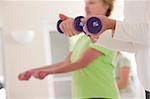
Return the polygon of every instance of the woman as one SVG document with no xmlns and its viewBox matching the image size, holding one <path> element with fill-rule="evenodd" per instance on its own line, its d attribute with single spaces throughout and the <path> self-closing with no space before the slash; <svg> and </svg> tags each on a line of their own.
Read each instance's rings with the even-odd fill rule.
<svg viewBox="0 0 150 99">
<path fill-rule="evenodd" d="M 118 99 L 118 93 L 115 81 L 114 72 L 115 67 L 112 63 L 113 58 L 114 56 L 114 52 L 105 48 L 99 46 L 93 43 L 95 41 L 92 37 L 88 37 L 83 33 L 78 35 L 78 40 L 74 46 L 72 51 L 71 51 L 66 59 L 67 60 L 62 61 L 62 62 L 50 65 L 49 65 L 45 67 L 34 69 L 32 69 L 20 74 L 19 77 L 20 80 L 27 80 L 32 76 L 27 73 L 31 73 L 35 78 L 42 79 L 47 76 L 40 77 L 39 72 L 45 72 L 49 74 L 53 74 L 64 73 L 74 71 L 73 74 L 73 85 L 72 83 L 73 91 L 73 98 L 78 99 L 95 99 L 93 98 L 100 99 Z M 100 15 L 98 14 L 109 16 L 112 10 L 114 1 L 112 0 L 85 0 L 86 6 L 85 5 L 86 16 L 89 15 Z M 61 23 L 65 25 L 65 22 L 70 21 L 70 25 L 73 20 L 72 18 L 65 18 L 64 16 L 60 16 L 60 17 L 65 20 Z M 74 29 L 68 25 L 67 27 L 70 29 Z M 76 34 L 78 32 L 74 30 Z M 59 27 L 63 28 L 62 25 Z M 65 30 L 62 31 L 65 32 Z"/>
<path fill-rule="evenodd" d="M 108 40 L 106 41 L 110 43 L 104 43 L 102 44 L 100 38 L 97 43 L 104 46 L 108 48 L 126 51 L 135 53 L 135 57 L 137 65 L 137 69 L 138 77 L 145 90 L 146 95 L 146 99 L 150 99 L 150 71 L 149 73 L 150 68 L 149 63 L 150 65 L 149 57 L 150 59 L 150 46 L 149 42 L 150 34 L 150 0 L 139 0 L 131 2 L 128 1 L 129 0 L 124 0 L 126 1 L 125 4 L 125 10 L 127 9 L 126 13 L 127 13 L 132 16 L 129 17 L 129 18 L 133 17 L 135 21 L 133 23 L 125 22 L 121 22 L 107 18 L 107 17 L 99 15 L 98 16 L 94 16 L 100 18 L 102 21 L 103 28 L 102 29 L 95 37 L 96 39 L 98 38 L 100 34 L 102 34 L 106 30 L 111 29 L 115 32 L 112 32 L 112 37 Z M 67 30 L 65 35 L 69 36 L 69 35 L 73 36 L 74 34 L 70 32 L 67 34 L 68 31 Z M 84 19 L 83 18 L 83 22 L 87 23 L 85 22 L 92 16 L 89 16 Z M 129 2 L 132 6 L 130 9 L 128 5 L 126 5 L 127 2 Z M 136 18 L 134 17 L 139 17 L 141 18 Z M 127 21 L 128 19 L 127 17 L 127 19 L 125 18 Z M 141 21 L 142 18 L 142 23 Z M 86 29 L 85 30 L 87 33 Z M 133 3 L 135 4 L 132 4 Z"/>
</svg>

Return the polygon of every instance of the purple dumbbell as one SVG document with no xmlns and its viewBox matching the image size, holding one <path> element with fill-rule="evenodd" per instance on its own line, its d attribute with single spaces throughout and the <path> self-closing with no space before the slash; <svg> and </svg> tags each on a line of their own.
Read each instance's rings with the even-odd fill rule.
<svg viewBox="0 0 150 99">
<path fill-rule="evenodd" d="M 59 27 L 62 21 L 63 20 L 59 20 L 57 23 L 57 31 L 63 34 L 63 33 L 60 28 L 61 27 Z"/>
<path fill-rule="evenodd" d="M 92 17 L 88 19 L 86 25 L 88 31 L 92 34 L 96 34 L 101 31 L 102 27 L 102 23 L 100 19 L 96 17 Z"/>
<path fill-rule="evenodd" d="M 79 16 L 74 19 L 74 23 L 73 24 L 76 31 L 83 32 L 83 27 L 84 25 L 81 21 L 82 18 L 85 18 L 83 16 Z M 57 28 L 58 32 L 63 33 L 60 28 L 61 27 L 59 27 L 62 21 L 63 20 L 59 20 L 57 23 Z"/>
</svg>

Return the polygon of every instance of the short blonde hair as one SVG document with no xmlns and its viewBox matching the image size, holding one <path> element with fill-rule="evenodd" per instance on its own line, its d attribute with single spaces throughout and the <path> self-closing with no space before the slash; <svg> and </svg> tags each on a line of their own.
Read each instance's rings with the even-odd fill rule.
<svg viewBox="0 0 150 99">
<path fill-rule="evenodd" d="M 114 4 L 115 0 L 102 0 L 104 3 L 105 4 L 109 6 L 107 10 L 106 15 L 107 17 L 110 16 L 112 11 L 114 7 Z"/>
</svg>

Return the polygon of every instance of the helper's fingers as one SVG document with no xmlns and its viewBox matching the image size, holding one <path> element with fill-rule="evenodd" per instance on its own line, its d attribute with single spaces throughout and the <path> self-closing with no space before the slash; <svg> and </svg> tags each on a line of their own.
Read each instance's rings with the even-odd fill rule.
<svg viewBox="0 0 150 99">
<path fill-rule="evenodd" d="M 90 35 L 90 37 L 93 43 L 94 41 L 94 43 L 100 38 L 97 36 Z"/>
</svg>

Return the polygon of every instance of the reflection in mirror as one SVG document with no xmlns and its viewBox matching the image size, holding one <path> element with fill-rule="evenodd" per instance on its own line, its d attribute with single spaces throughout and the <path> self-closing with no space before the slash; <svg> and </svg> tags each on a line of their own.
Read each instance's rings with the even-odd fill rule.
<svg viewBox="0 0 150 99">
<path fill-rule="evenodd" d="M 4 66 L 3 63 L 4 65 L 3 60 L 3 51 L 2 53 L 3 49 L 3 48 L 2 44 L 3 46 L 2 41 L 2 31 L 0 27 L 0 99 L 6 99 L 6 92 L 4 86 L 4 72 L 3 68 L 4 70 Z"/>
</svg>

